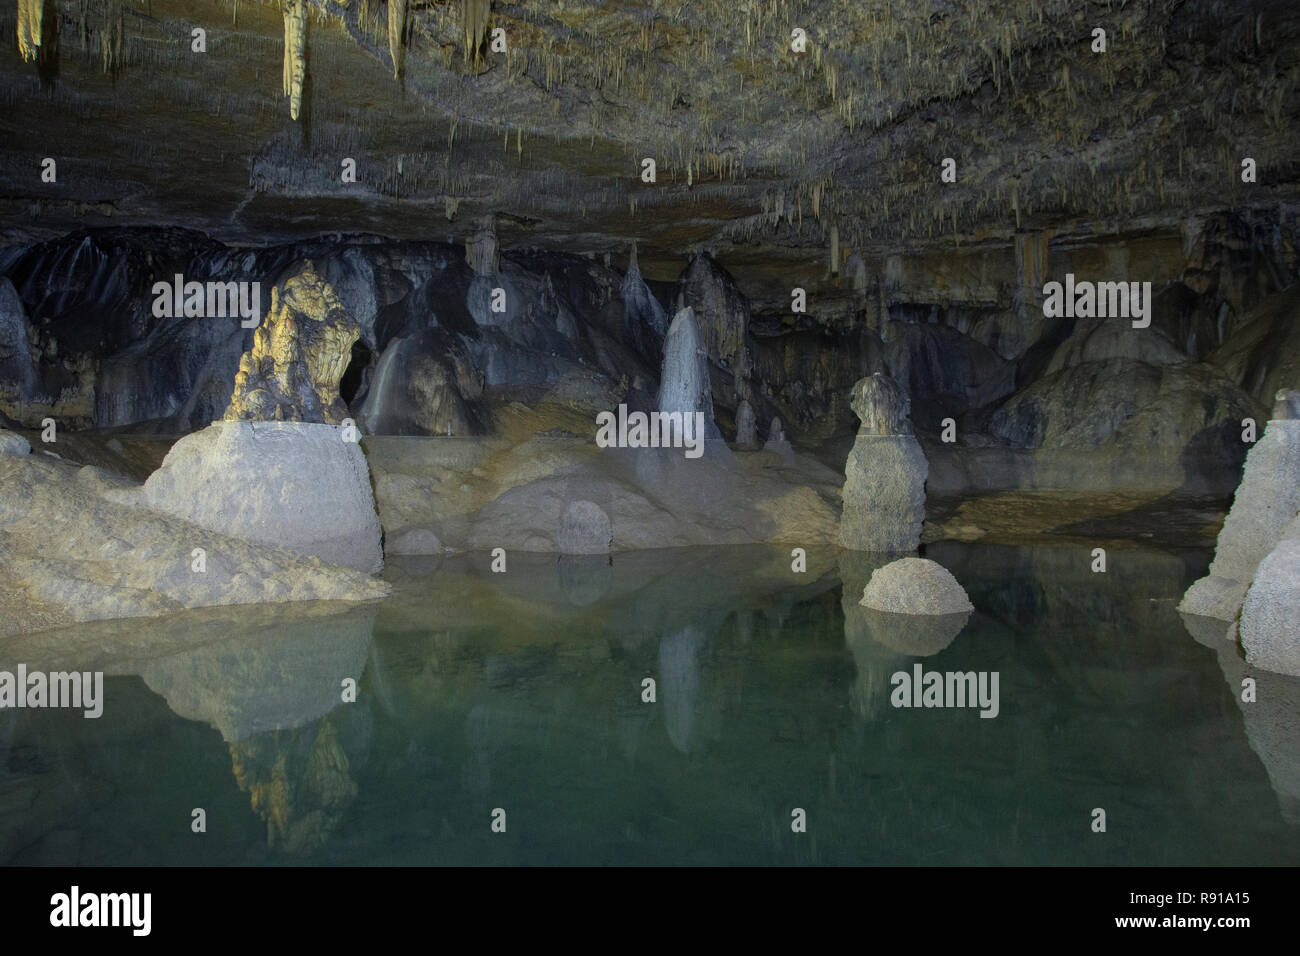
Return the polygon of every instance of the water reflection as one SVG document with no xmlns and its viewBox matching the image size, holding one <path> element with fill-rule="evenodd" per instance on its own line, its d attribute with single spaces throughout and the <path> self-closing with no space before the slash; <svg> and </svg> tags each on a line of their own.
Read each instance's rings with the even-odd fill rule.
<svg viewBox="0 0 1300 956">
<path fill-rule="evenodd" d="M 1079 548 L 941 545 L 927 551 L 965 586 L 977 611 L 954 620 L 902 618 L 858 605 L 875 557 L 810 553 L 807 574 L 793 573 L 788 549 L 741 548 L 621 555 L 578 563 L 511 553 L 507 574 L 493 573 L 486 555 L 392 561 L 393 597 L 377 605 L 210 609 L 163 621 L 88 625 L 0 644 L 0 665 L 107 671 L 105 718 L 92 722 L 60 712 L 0 712 L 0 861 L 106 863 L 848 863 L 1139 864 L 1300 862 L 1296 726 L 1296 679 L 1258 673 L 1258 703 L 1239 701 L 1245 665 L 1210 634 L 1212 655 L 1186 632 L 1174 605 L 1197 568 L 1180 557 L 1146 550 L 1110 551 L 1111 574 L 1092 574 Z M 890 708 L 890 675 L 923 659 L 928 670 L 1000 672 L 1000 716 L 985 721 L 974 711 Z M 1123 840 L 1090 840 L 1088 812 L 1103 805 Z M 197 844 L 187 828 L 189 807 L 207 807 L 210 832 Z M 495 838 L 489 827 L 492 808 L 505 807 L 513 840 Z M 808 810 L 808 834 L 788 830 L 793 806 Z M 340 682 L 357 678 L 357 702 L 342 703 Z M 646 677 L 657 681 L 656 701 L 641 698 Z"/>
</svg>

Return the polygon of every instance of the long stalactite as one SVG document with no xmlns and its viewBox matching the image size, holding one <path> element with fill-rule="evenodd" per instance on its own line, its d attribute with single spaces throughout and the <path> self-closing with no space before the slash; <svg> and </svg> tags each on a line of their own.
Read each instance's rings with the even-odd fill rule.
<svg viewBox="0 0 1300 956">
<path fill-rule="evenodd" d="M 284 95 L 290 99 L 290 115 L 293 120 L 299 120 L 305 71 L 306 37 L 306 0 L 283 0 L 284 34 L 283 87 Z"/>
<path fill-rule="evenodd" d="M 491 0 L 461 0 L 465 64 L 477 67 L 481 60 L 480 49 L 487 32 Z"/>
<path fill-rule="evenodd" d="M 388 40 L 390 53 L 392 58 L 394 78 L 399 78 L 404 65 L 404 38 L 408 6 L 408 0 L 389 0 L 388 7 Z"/>
</svg>

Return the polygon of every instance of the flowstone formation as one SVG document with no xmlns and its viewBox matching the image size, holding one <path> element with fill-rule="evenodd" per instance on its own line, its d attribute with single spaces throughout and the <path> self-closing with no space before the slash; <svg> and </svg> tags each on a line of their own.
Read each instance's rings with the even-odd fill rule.
<svg viewBox="0 0 1300 956">
<path fill-rule="evenodd" d="M 339 382 L 351 356 L 351 349 L 361 331 L 329 284 L 315 270 L 310 260 L 296 274 L 271 290 L 271 308 L 254 334 L 253 347 L 242 357 L 225 420 L 287 421 L 341 424 L 349 416 L 347 407 L 338 394 Z"/>
<path fill-rule="evenodd" d="M 927 460 L 912 430 L 909 397 L 893 379 L 879 372 L 856 383 L 852 395 L 852 408 L 862 422 L 846 464 L 840 536 L 841 545 L 850 550 L 892 552 L 916 550 L 925 516 L 925 483 L 928 471 Z"/>
<path fill-rule="evenodd" d="M 683 430 L 696 439 L 720 439 L 721 435 L 715 423 L 706 347 L 693 309 L 687 305 L 675 315 L 664 342 L 664 357 L 658 401 L 659 411 L 666 413 L 681 413 L 683 417 Z M 695 431 L 696 413 L 702 414 L 703 431 Z"/>
</svg>

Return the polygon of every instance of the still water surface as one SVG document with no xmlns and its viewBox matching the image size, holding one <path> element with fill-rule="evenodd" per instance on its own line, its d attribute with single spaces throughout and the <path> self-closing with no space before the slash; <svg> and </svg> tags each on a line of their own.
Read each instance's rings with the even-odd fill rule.
<svg viewBox="0 0 1300 956">
<path fill-rule="evenodd" d="M 104 716 L 50 710 L 0 710 L 0 864 L 1300 864 L 1300 681 L 1250 669 L 1210 623 L 1182 620 L 1174 605 L 1209 555 L 1114 549 L 1107 574 L 1092 574 L 1086 548 L 940 544 L 927 551 L 961 580 L 977 610 L 965 620 L 937 622 L 870 613 L 855 603 L 879 557 L 810 554 L 807 574 L 791 573 L 789 550 L 735 548 L 643 553 L 588 560 L 510 555 L 507 574 L 491 574 L 487 555 L 392 561 L 393 597 L 377 604 L 210 609 L 164 620 L 99 623 L 0 643 L 0 668 L 105 671 Z M 998 673 L 998 717 L 983 720 L 977 708 L 900 709 L 891 705 L 891 676 L 920 662 L 925 671 Z M 1244 677 L 1258 680 L 1257 702 L 1240 701 Z M 206 833 L 192 832 L 195 808 L 205 811 Z M 345 679 L 357 681 L 356 702 L 343 702 Z M 806 833 L 791 831 L 796 808 L 806 814 Z M 1096 808 L 1105 810 L 1105 833 L 1093 832 Z M 492 832 L 495 810 L 504 810 L 505 833 Z"/>
</svg>

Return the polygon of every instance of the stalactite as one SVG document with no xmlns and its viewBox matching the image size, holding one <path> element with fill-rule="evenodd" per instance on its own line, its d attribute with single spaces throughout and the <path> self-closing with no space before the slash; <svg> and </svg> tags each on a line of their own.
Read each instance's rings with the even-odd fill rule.
<svg viewBox="0 0 1300 956">
<path fill-rule="evenodd" d="M 306 0 L 282 0 L 284 23 L 283 92 L 290 100 L 290 115 L 293 120 L 299 120 L 305 71 L 306 33 Z"/>
<path fill-rule="evenodd" d="M 124 27 L 124 12 L 122 4 L 116 0 L 110 0 L 105 6 L 103 25 L 101 29 L 101 42 L 103 69 L 106 74 L 115 75 L 123 63 Z"/>
<path fill-rule="evenodd" d="M 20 53 L 24 61 L 36 60 L 41 42 L 41 28 L 44 0 L 18 0 L 17 38 Z"/>
<path fill-rule="evenodd" d="M 388 0 L 388 42 L 393 63 L 394 79 L 399 77 L 404 65 L 404 39 L 408 4 L 408 0 Z"/>
<path fill-rule="evenodd" d="M 487 32 L 487 24 L 492 0 L 461 0 L 465 64 L 477 67 L 481 60 L 479 49 Z"/>
</svg>

